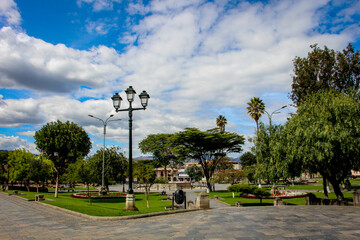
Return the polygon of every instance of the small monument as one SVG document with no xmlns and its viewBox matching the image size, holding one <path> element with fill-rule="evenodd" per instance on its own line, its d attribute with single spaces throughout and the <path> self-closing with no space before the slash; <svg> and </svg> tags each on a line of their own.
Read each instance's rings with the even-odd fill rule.
<svg viewBox="0 0 360 240">
<path fill-rule="evenodd" d="M 210 207 L 210 199 L 208 194 L 203 192 L 199 193 L 201 194 L 198 194 L 196 201 L 196 208 L 201 209 L 209 209 Z"/>
</svg>

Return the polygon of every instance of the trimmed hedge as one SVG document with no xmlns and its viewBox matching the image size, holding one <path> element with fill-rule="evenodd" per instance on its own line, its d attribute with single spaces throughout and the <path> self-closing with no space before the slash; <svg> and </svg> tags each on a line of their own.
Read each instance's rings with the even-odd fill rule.
<svg viewBox="0 0 360 240">
<path fill-rule="evenodd" d="M 250 194 L 254 195 L 258 198 L 270 196 L 271 195 L 270 192 L 267 191 L 262 188 L 258 188 L 257 186 L 244 184 L 236 184 L 229 186 L 227 189 L 232 192 L 238 192 L 241 194 Z"/>
</svg>

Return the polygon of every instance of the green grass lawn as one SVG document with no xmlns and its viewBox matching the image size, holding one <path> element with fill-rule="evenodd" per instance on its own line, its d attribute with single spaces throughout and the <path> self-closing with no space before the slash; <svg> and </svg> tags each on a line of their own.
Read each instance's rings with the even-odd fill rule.
<svg viewBox="0 0 360 240">
<path fill-rule="evenodd" d="M 87 187 L 83 186 L 76 186 L 75 188 L 75 192 L 77 190 L 87 190 Z M 74 190 L 74 188 L 69 187 L 66 187 L 62 188 L 58 188 L 61 190 Z M 96 190 L 99 188 L 97 187 L 90 186 L 89 189 L 90 190 Z M 51 187 L 49 187 L 48 190 L 51 191 L 55 191 L 55 188 Z"/>
<path fill-rule="evenodd" d="M 235 205 L 237 201 L 243 203 L 243 206 L 273 206 L 275 200 L 271 199 L 263 199 L 261 205 L 259 199 L 253 199 L 243 198 L 239 197 L 239 193 L 235 193 L 235 198 L 232 197 L 232 192 L 224 191 L 219 191 L 215 192 L 212 192 L 208 195 L 212 198 L 216 195 L 220 198 L 219 200 L 231 205 Z M 300 198 L 283 199 L 284 202 L 295 205 L 305 205 L 305 198 L 303 197 L 301 198 Z M 353 201 L 353 193 L 348 192 L 344 192 L 344 197 L 346 201 Z M 316 197 L 320 198 L 324 198 L 324 194 L 319 192 L 315 192 Z M 335 193 L 330 193 L 329 195 L 329 199 L 336 199 L 336 197 Z"/>
<path fill-rule="evenodd" d="M 44 195 L 45 199 L 50 199 L 55 201 L 44 201 L 42 202 L 51 205 L 82 213 L 93 216 L 124 216 L 157 212 L 169 211 L 170 210 L 165 210 L 165 206 L 171 206 L 173 202 L 169 201 L 162 201 L 160 200 L 166 198 L 160 194 L 162 193 L 151 193 L 149 203 L 150 208 L 148 209 L 146 205 L 145 194 L 143 193 L 135 193 L 135 205 L 140 211 L 125 211 L 125 198 L 111 199 L 92 199 L 90 204 L 88 199 L 72 198 L 71 195 L 73 193 L 59 193 L 58 198 L 54 198 L 54 193 L 39 193 Z M 34 199 L 37 193 L 33 192 L 19 191 L 19 193 L 26 194 L 20 196 L 29 199 Z M 12 191 L 8 192 L 12 194 Z"/>
<path fill-rule="evenodd" d="M 284 189 L 295 190 L 322 190 L 323 188 L 323 186 L 319 186 L 307 185 L 296 185 L 298 186 L 294 185 L 296 186 L 289 186 Z M 332 189 L 332 186 L 330 186 L 330 189 Z"/>
</svg>

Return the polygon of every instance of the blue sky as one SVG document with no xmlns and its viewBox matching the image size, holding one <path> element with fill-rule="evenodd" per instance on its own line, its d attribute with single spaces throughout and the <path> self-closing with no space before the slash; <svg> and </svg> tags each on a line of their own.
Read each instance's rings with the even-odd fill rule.
<svg viewBox="0 0 360 240">
<path fill-rule="evenodd" d="M 148 110 L 134 112 L 134 156 L 141 155 L 136 144 L 149 134 L 178 132 L 187 127 L 197 127 L 203 130 L 214 128 L 217 115 L 224 114 L 228 121 L 227 130 L 250 137 L 254 134 L 255 123 L 246 113 L 246 104 L 254 95 L 263 99 L 269 113 L 291 102 L 288 97 L 291 88 L 292 60 L 296 56 L 306 56 L 311 44 L 318 43 L 321 48 L 325 45 L 336 50 L 343 50 L 350 42 L 359 50 L 360 28 L 359 23 L 360 1 L 320 0 L 315 1 L 303 0 L 284 1 L 170 0 L 136 1 L 114 0 L 1 0 L 0 5 L 0 149 L 10 150 L 21 147 L 36 153 L 33 136 L 35 132 L 48 122 L 59 120 L 63 121 L 70 120 L 83 127 L 89 134 L 93 143 L 93 152 L 102 146 L 102 123 L 88 117 L 88 113 L 103 119 L 114 113 L 110 97 L 117 91 L 125 99 L 124 90 L 131 85 L 139 93 L 144 89 L 151 95 Z M 108 123 L 107 145 L 119 145 L 126 153 L 128 145 L 128 118 L 125 112 L 114 115 L 122 121 Z M 273 117 L 274 123 L 283 123 L 294 109 L 287 107 Z M 267 124 L 267 115 L 260 119 Z M 137 98 L 135 105 L 141 104 Z M 251 145 L 247 141 L 245 149 Z M 125 100 L 122 107 L 128 106 Z"/>
</svg>

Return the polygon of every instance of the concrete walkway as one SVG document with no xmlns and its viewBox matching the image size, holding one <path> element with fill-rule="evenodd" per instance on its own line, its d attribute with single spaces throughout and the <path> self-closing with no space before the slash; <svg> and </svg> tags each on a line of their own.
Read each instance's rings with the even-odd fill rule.
<svg viewBox="0 0 360 240">
<path fill-rule="evenodd" d="M 360 208 L 352 207 L 326 206 L 293 206 L 271 207 L 248 207 L 244 208 L 228 207 L 217 208 L 204 211 L 199 211 L 160 216 L 148 218 L 106 222 L 102 221 L 98 222 L 84 219 L 39 204 L 35 202 L 29 202 L 0 192 L 0 239 L 352 239 L 360 239 Z"/>
</svg>

